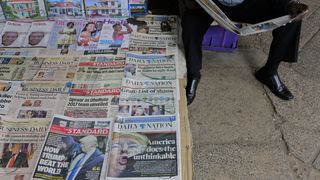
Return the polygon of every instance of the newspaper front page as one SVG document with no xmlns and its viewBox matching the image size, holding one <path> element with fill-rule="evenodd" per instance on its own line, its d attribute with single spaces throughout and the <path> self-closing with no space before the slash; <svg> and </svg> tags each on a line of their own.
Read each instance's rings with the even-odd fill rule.
<svg viewBox="0 0 320 180">
<path fill-rule="evenodd" d="M 22 47 L 47 47 L 48 41 L 49 41 L 50 33 L 51 33 L 53 29 L 54 23 L 53 21 L 40 21 L 36 22 L 32 22 L 31 26 L 25 39 L 22 45 Z"/>
<path fill-rule="evenodd" d="M 5 26 L 1 33 L 0 38 L 1 44 L 0 46 L 3 47 L 21 47 L 21 46 L 25 39 L 31 25 L 31 23 L 19 22 L 7 21 Z"/>
<path fill-rule="evenodd" d="M 55 93 L 43 93 L 28 91 L 18 91 L 12 98 L 8 111 L 6 115 L 7 116 L 13 117 L 19 119 L 45 118 L 50 118 L 55 114 L 62 114 L 64 105 L 65 105 L 65 99 L 67 98 L 67 94 Z"/>
<path fill-rule="evenodd" d="M 30 80 L 33 78 L 40 68 L 44 59 L 43 58 L 31 57 L 27 57 L 17 56 L 11 57 L 7 56 L 5 57 L 0 57 L 0 79 L 3 80 Z"/>
<path fill-rule="evenodd" d="M 136 80 L 124 78 L 122 82 L 121 92 L 120 96 L 119 107 L 118 115 L 126 117 L 129 116 L 147 116 L 170 115 L 174 115 L 176 112 L 175 102 L 177 98 L 175 88 L 177 83 L 173 80 Z"/>
<path fill-rule="evenodd" d="M 155 35 L 139 33 L 134 33 L 130 35 L 129 50 L 131 52 L 145 54 L 167 54 L 167 55 L 176 53 L 178 49 L 177 48 L 177 36 L 175 35 Z"/>
<path fill-rule="evenodd" d="M 102 81 L 116 79 L 120 80 L 123 76 L 125 64 L 125 58 L 122 58 L 124 59 L 120 61 L 106 62 L 80 62 L 75 76 L 74 81 Z"/>
<path fill-rule="evenodd" d="M 55 116 L 51 122 L 48 133 L 45 139 L 44 145 L 41 149 L 39 158 L 36 164 L 32 177 L 32 179 L 62 180 L 67 179 L 74 179 L 93 180 L 104 179 L 107 167 L 109 141 L 112 128 L 112 119 L 97 119 L 93 118 L 89 119 L 75 119 L 62 116 Z"/>
<path fill-rule="evenodd" d="M 129 44 L 129 40 L 130 34 L 137 28 L 132 26 L 127 22 L 126 18 L 110 18 L 106 17 L 104 18 L 94 18 L 90 19 L 84 24 L 80 34 L 78 38 L 78 45 L 77 50 L 96 50 L 107 49 L 128 48 Z"/>
<path fill-rule="evenodd" d="M 21 83 L 21 91 L 41 92 L 48 93 L 61 93 L 66 94 L 70 92 L 70 89 L 72 85 L 72 82 L 64 81 L 55 81 L 51 82 L 45 81 L 24 81 L 22 82 Z"/>
<path fill-rule="evenodd" d="M 32 80 L 35 81 L 72 81 L 75 75 L 79 62 L 79 57 L 73 57 L 67 56 L 69 57 L 45 57 L 40 69 L 38 71 Z"/>
<path fill-rule="evenodd" d="M 37 158 L 40 152 L 41 147 L 45 139 L 50 120 L 48 119 L 43 119 L 39 120 L 35 119 L 17 120 L 6 117 L 2 117 L 2 120 L 0 120 L 0 132 L 1 136 L 0 143 L 0 179 L 6 180 L 21 179 L 29 179 L 36 164 Z"/>
<path fill-rule="evenodd" d="M 138 54 L 128 53 L 127 55 L 125 68 L 124 69 L 124 78 L 139 79 L 161 80 L 171 80 L 176 79 L 176 74 L 175 55 L 142 55 Z"/>
<path fill-rule="evenodd" d="M 107 180 L 136 178 L 142 180 L 165 179 L 180 179 L 178 167 L 180 152 L 178 148 L 177 125 L 176 116 L 163 116 L 161 117 L 129 117 L 131 118 L 118 117 L 115 123 L 114 128 L 110 152 L 108 173 L 107 174 Z"/>
</svg>

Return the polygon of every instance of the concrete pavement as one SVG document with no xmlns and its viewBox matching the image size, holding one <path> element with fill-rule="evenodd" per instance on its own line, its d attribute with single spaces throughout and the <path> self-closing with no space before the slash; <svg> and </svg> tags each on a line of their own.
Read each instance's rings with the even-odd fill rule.
<svg viewBox="0 0 320 180">
<path fill-rule="evenodd" d="M 283 63 L 279 69 L 279 73 L 285 83 L 295 96 L 295 100 L 287 102 L 280 100 L 254 78 L 254 71 L 263 65 L 266 59 L 271 37 L 270 33 L 241 38 L 239 44 L 240 48 L 232 53 L 205 52 L 203 65 L 202 78 L 195 101 L 188 108 L 194 146 L 194 179 L 199 180 L 241 179 L 245 180 L 256 179 L 268 180 L 287 179 L 320 180 L 320 30 L 320 5 L 317 0 L 304 0 L 310 7 L 310 11 L 303 24 L 299 63 L 290 65 Z"/>
</svg>

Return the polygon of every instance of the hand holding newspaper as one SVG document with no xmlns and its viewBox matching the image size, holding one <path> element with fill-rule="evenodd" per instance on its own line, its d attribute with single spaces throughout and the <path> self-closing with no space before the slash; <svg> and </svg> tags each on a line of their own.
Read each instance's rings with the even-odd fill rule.
<svg viewBox="0 0 320 180">
<path fill-rule="evenodd" d="M 196 0 L 199 5 L 220 25 L 234 33 L 243 36 L 259 33 L 275 29 L 286 24 L 299 19 L 308 11 L 304 11 L 293 18 L 289 15 L 282 16 L 274 19 L 269 20 L 259 23 L 251 25 L 247 25 L 240 28 L 236 26 L 234 22 L 232 22 L 216 4 L 211 0 Z"/>
</svg>

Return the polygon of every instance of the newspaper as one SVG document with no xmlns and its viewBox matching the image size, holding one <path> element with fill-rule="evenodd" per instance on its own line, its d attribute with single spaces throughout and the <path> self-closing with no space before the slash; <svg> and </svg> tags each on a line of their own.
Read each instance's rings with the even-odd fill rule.
<svg viewBox="0 0 320 180">
<path fill-rule="evenodd" d="M 75 75 L 75 73 L 77 69 L 79 61 L 79 57 L 71 57 L 67 56 L 69 57 L 62 57 L 58 58 L 58 57 L 53 58 L 49 57 L 46 57 L 41 66 L 41 67 L 33 79 L 35 81 L 72 81 Z"/>
<path fill-rule="evenodd" d="M 31 26 L 27 35 L 22 45 L 24 47 L 47 47 L 48 42 L 49 40 L 50 34 L 52 31 L 54 24 L 54 22 L 52 21 L 40 21 L 36 22 L 32 22 Z"/>
<path fill-rule="evenodd" d="M 177 35 L 178 33 L 178 24 L 177 20 L 178 18 L 179 17 L 170 15 L 171 16 L 165 15 L 149 15 L 145 16 L 139 17 L 129 19 L 128 22 L 132 24 L 137 25 L 137 32 L 147 34 L 159 34 L 163 35 L 168 34 L 173 34 Z"/>
<path fill-rule="evenodd" d="M 170 115 L 174 115 L 176 112 L 175 102 L 177 98 L 175 87 L 176 87 L 176 82 L 173 80 L 136 80 L 124 78 L 122 82 L 119 105 L 118 115 L 126 117 L 131 116 L 147 116 Z"/>
<path fill-rule="evenodd" d="M 130 53 L 128 53 L 127 56 L 126 61 L 126 65 L 124 69 L 125 74 L 124 77 L 128 78 L 137 79 L 141 79 L 162 80 L 171 80 L 176 79 L 176 73 L 175 56 L 173 55 L 142 55 Z"/>
<path fill-rule="evenodd" d="M 128 4 L 128 0 L 115 0 L 111 1 L 91 0 L 84 0 L 86 8 L 87 16 L 92 17 L 111 16 L 129 16 L 130 14 Z"/>
<path fill-rule="evenodd" d="M 53 180 L 76 179 L 93 180 L 104 179 L 107 167 L 109 141 L 111 133 L 112 123 L 112 119 L 87 119 L 75 119 L 62 116 L 55 116 L 50 124 L 49 131 L 47 135 L 34 171 L 31 179 L 44 179 Z"/>
<path fill-rule="evenodd" d="M 56 21 L 55 19 L 55 24 L 53 29 L 51 35 L 48 46 L 48 49 L 58 49 L 62 55 L 64 54 L 68 54 L 69 50 L 70 51 L 76 50 L 77 42 L 77 38 L 79 35 L 83 25 L 83 20 L 72 19 L 72 20 L 61 19 L 57 19 Z"/>
<path fill-rule="evenodd" d="M 20 47 L 24 41 L 31 25 L 31 23 L 19 22 L 7 21 L 5 26 L 1 33 L 0 37 L 1 41 L 1 47 Z"/>
<path fill-rule="evenodd" d="M 283 16 L 273 19 L 269 20 L 259 23 L 251 25 L 247 25 L 240 28 L 236 26 L 236 24 L 232 22 L 216 4 L 211 0 L 196 0 L 201 7 L 210 15 L 211 15 L 214 20 L 219 24 L 225 28 L 239 35 L 245 36 L 247 35 L 259 33 L 275 29 L 288 23 L 290 23 L 296 19 L 290 17 L 292 16 L 288 15 Z M 302 12 L 302 14 L 303 14 L 307 12 Z"/>
<path fill-rule="evenodd" d="M 71 87 L 70 92 L 71 95 L 80 96 L 88 96 L 107 95 L 116 95 L 120 93 L 119 87 L 120 89 L 121 85 L 121 80 L 110 80 L 106 81 L 94 81 L 96 82 L 90 81 L 78 81 L 80 82 L 75 81 L 73 82 Z"/>
<path fill-rule="evenodd" d="M 120 80 L 123 76 L 125 63 L 125 59 L 124 59 L 120 61 L 106 62 L 80 62 L 75 76 L 74 81 L 102 81 L 107 80 L 116 79 Z"/>
<path fill-rule="evenodd" d="M 42 144 L 43 144 L 48 127 L 50 121 L 46 119 L 39 120 L 35 119 L 17 120 L 6 117 L 0 121 L 0 132 L 1 136 L 0 143 L 0 179 L 6 180 L 19 179 L 29 179 L 32 172 L 35 166 Z"/>
<path fill-rule="evenodd" d="M 162 179 L 180 179 L 178 161 L 180 154 L 178 143 L 177 130 L 177 122 L 175 116 L 164 116 L 160 117 L 136 117 L 126 118 L 120 117 L 116 120 L 112 137 L 112 142 L 109 157 L 109 166 L 107 176 L 107 180 L 137 178 L 145 180 Z"/>
<path fill-rule="evenodd" d="M 0 115 L 4 115 L 7 114 L 11 102 L 13 97 L 17 91 L 21 90 L 20 82 L 18 81 L 4 81 L 0 80 Z"/>
<path fill-rule="evenodd" d="M 80 18 L 85 16 L 83 2 L 82 0 L 46 0 L 46 5 L 48 16 L 51 19 L 61 19 L 76 18 Z"/>
<path fill-rule="evenodd" d="M 155 35 L 139 33 L 132 33 L 130 37 L 129 47 L 129 51 L 137 53 L 146 54 L 174 54 L 178 51 L 177 44 L 177 36 L 175 35 Z"/>
<path fill-rule="evenodd" d="M 50 118 L 55 114 L 62 114 L 63 112 L 63 107 L 65 106 L 65 102 L 67 97 L 67 94 L 55 93 L 43 93 L 28 91 L 18 91 L 12 98 L 9 108 L 6 115 L 7 116 L 13 117 L 19 119 L 45 118 Z"/>
<path fill-rule="evenodd" d="M 148 12 L 147 4 L 147 0 L 129 0 L 129 7 L 131 15 L 132 16 L 143 16 L 147 14 Z"/>
<path fill-rule="evenodd" d="M 91 56 L 84 56 L 80 57 L 80 62 L 109 62 L 120 61 L 125 60 L 125 56 L 119 55 L 105 55 L 101 56 L 93 55 Z"/>
<path fill-rule="evenodd" d="M 134 29 L 132 29 L 137 27 L 132 27 L 127 23 L 126 18 L 110 18 L 107 17 L 103 18 L 95 18 L 91 19 L 85 23 L 81 32 L 78 39 L 78 45 L 77 50 L 95 50 L 113 48 L 128 48 L 129 44 L 129 36 Z"/>
<path fill-rule="evenodd" d="M 0 65 L 1 63 L 0 70 L 0 80 L 31 80 L 39 70 L 41 65 L 43 61 L 43 58 L 31 57 L 20 57 L 16 56 L 14 57 L 0 57 Z"/>
<path fill-rule="evenodd" d="M 0 57 L 3 56 L 20 56 L 24 57 L 31 56 L 38 56 L 39 54 L 40 48 L 36 48 L 32 49 L 28 48 L 0 48 Z"/>
<path fill-rule="evenodd" d="M 22 82 L 21 83 L 21 91 L 26 91 L 46 93 L 61 93 L 66 94 L 70 92 L 70 89 L 72 85 L 72 82 L 66 81 L 55 81 L 51 82 L 45 81 L 24 81 Z"/>
<path fill-rule="evenodd" d="M 44 0 L 30 0 L 26 1 L 6 0 L 2 0 L 1 3 L 3 10 L 4 14 L 6 17 L 6 19 L 15 20 L 26 20 L 31 21 L 37 19 L 45 19 L 47 16 L 45 7 L 44 2 Z"/>
</svg>

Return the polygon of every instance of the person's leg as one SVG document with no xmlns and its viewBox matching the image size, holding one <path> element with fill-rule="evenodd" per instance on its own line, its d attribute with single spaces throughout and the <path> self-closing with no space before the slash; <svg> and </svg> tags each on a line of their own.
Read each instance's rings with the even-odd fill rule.
<svg viewBox="0 0 320 180">
<path fill-rule="evenodd" d="M 296 62 L 298 57 L 298 51 L 301 27 L 301 21 L 296 21 L 298 22 L 293 22 L 286 25 L 273 30 L 273 39 L 270 48 L 268 59 L 264 67 L 257 71 L 255 75 L 258 80 L 269 87 L 270 90 L 276 95 L 282 99 L 289 100 L 294 97 L 280 79 L 277 72 L 281 61 L 292 62 Z M 290 0 L 262 0 L 258 1 L 252 0 L 246 0 L 243 4 L 233 7 L 225 7 L 220 4 L 219 5 L 227 15 L 230 19 L 241 22 L 256 23 L 271 19 L 288 14 L 287 6 Z"/>
<path fill-rule="evenodd" d="M 200 72 L 202 67 L 202 43 L 203 37 L 213 20 L 209 15 L 202 10 L 189 10 L 184 13 L 181 20 L 182 30 L 182 38 L 184 46 L 186 63 L 187 67 L 187 85 L 186 89 L 187 101 L 188 105 L 192 103 L 195 97 L 198 84 L 200 80 L 201 76 Z"/>
</svg>

